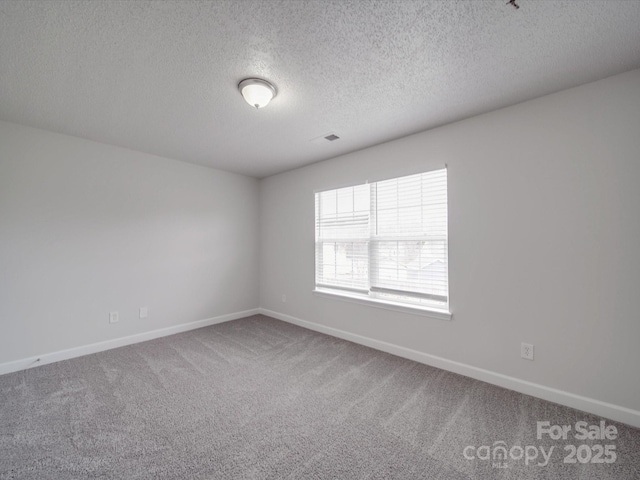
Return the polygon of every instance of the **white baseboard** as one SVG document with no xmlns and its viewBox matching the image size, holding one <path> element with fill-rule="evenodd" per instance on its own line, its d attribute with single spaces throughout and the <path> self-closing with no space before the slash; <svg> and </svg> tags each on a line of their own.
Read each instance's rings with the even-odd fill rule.
<svg viewBox="0 0 640 480">
<path fill-rule="evenodd" d="M 250 316 L 260 313 L 259 308 L 238 312 L 159 329 L 105 341 L 40 355 L 0 364 L 0 375 L 77 357 L 146 341 L 208 326 Z"/>
<path fill-rule="evenodd" d="M 279 313 L 268 309 L 260 308 L 260 313 L 283 321 L 389 353 L 421 363 L 466 376 L 508 389 L 563 405 L 606 418 L 640 428 L 640 411 L 582 396 L 505 375 L 400 346 L 338 329 L 307 321 L 288 315 Z"/>
</svg>

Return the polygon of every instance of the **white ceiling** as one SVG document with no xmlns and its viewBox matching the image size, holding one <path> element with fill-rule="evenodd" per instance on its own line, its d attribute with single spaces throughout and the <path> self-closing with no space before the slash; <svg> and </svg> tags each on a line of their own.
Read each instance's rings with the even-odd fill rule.
<svg viewBox="0 0 640 480">
<path fill-rule="evenodd" d="M 0 0 L 0 119 L 258 177 L 263 177 L 607 76 L 640 67 L 640 0 L 518 0 L 518 11 L 504 0 L 468 1 L 357 0 L 109 1 L 28 1 Z M 236 87 L 241 78 L 263 77 L 274 83 L 280 92 L 268 107 L 255 111 L 244 102 Z M 334 142 L 310 140 L 333 132 L 342 138 Z"/>
</svg>

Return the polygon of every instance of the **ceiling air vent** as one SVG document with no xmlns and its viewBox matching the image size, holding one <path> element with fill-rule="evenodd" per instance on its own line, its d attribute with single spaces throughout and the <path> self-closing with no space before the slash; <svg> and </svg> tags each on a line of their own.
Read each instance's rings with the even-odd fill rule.
<svg viewBox="0 0 640 480">
<path fill-rule="evenodd" d="M 314 138 L 310 140 L 310 142 L 320 146 L 326 146 L 328 141 L 329 142 L 333 142 L 341 138 L 333 132 L 329 132 L 325 133 L 322 135 Z"/>
</svg>

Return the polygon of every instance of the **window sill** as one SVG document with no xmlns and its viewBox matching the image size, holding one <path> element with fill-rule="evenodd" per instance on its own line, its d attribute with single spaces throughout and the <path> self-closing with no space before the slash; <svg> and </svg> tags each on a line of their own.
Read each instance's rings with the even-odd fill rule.
<svg viewBox="0 0 640 480">
<path fill-rule="evenodd" d="M 353 293 L 341 292 L 335 290 L 320 288 L 313 289 L 313 294 L 318 296 L 332 298 L 344 301 L 366 305 L 372 307 L 385 309 L 399 312 L 425 316 L 441 320 L 450 321 L 453 315 L 449 311 L 416 305 L 404 304 L 371 298 Z"/>
</svg>

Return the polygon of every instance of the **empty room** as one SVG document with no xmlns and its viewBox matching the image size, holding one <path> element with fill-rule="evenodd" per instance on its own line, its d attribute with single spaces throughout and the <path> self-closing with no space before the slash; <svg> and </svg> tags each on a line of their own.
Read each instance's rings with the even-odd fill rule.
<svg viewBox="0 0 640 480">
<path fill-rule="evenodd" d="M 19 479 L 471 479 L 639 479 L 640 467 L 640 0 L 0 0 L 0 480 Z"/>
</svg>

